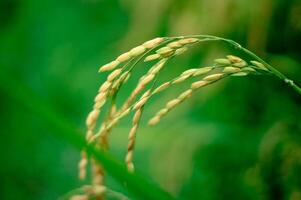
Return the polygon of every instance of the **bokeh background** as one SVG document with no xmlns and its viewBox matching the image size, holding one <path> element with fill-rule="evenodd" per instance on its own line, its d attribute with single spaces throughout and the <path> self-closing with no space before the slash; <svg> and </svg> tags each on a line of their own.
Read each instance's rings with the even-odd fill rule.
<svg viewBox="0 0 301 200">
<path fill-rule="evenodd" d="M 85 118 L 92 106 L 94 97 L 100 84 L 105 80 L 105 75 L 97 73 L 98 67 L 125 51 L 149 39 L 159 36 L 172 36 L 188 34 L 211 34 L 232 39 L 255 52 L 300 85 L 301 79 L 301 0 L 226 0 L 222 1 L 214 0 L 77 0 L 70 1 L 35 0 L 0 0 L 0 67 L 7 69 L 50 104 L 81 131 L 85 129 Z M 254 76 L 245 78 L 230 78 L 203 89 L 169 115 L 157 127 L 148 127 L 146 122 L 166 101 L 174 97 L 189 84 L 175 88 L 157 98 L 146 108 L 146 112 L 141 124 L 137 140 L 135 161 L 136 168 L 175 197 L 185 199 L 283 199 L 296 200 L 301 199 L 301 97 L 282 82 L 274 77 Z M 80 152 L 68 143 L 54 136 L 42 120 L 29 110 L 24 108 L 16 101 L 9 97 L 1 89 L 0 98 L 0 119 L 1 127 L 0 150 L 1 154 L 0 173 L 0 199 L 6 200 L 15 199 L 56 199 L 67 192 L 87 182 L 77 181 L 77 164 Z M 237 53 L 224 44 L 212 42 L 200 45 L 184 55 L 172 61 L 160 77 L 162 80 L 178 74 L 186 68 L 210 65 L 214 58 Z M 130 128 L 130 118 L 125 118 L 114 131 L 110 140 L 112 147 L 111 151 L 121 162 L 126 152 L 127 134 Z M 110 188 L 127 194 L 126 188 L 116 182 L 114 178 L 107 176 L 107 183 Z M 133 80 L 143 73 L 143 67 L 139 66 Z M 128 86 L 134 86 L 135 81 L 131 81 Z M 130 90 L 125 90 L 122 94 L 127 95 Z M 3 84 L 11 85 L 9 81 Z"/>
</svg>

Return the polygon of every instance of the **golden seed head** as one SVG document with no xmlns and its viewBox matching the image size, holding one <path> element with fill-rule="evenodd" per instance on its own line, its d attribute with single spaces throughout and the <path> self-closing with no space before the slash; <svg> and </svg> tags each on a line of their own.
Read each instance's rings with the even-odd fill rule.
<svg viewBox="0 0 301 200">
<path fill-rule="evenodd" d="M 244 61 L 242 59 L 236 56 L 230 55 L 227 56 L 227 57 L 230 62 L 233 63 L 238 63 Z"/>
<path fill-rule="evenodd" d="M 156 117 L 151 118 L 148 123 L 150 125 L 155 125 L 160 121 L 160 117 L 158 116 L 154 116 Z"/>
<path fill-rule="evenodd" d="M 193 75 L 194 76 L 199 76 L 205 74 L 209 72 L 214 68 L 212 67 L 201 67 L 203 68 L 199 68 Z"/>
<path fill-rule="evenodd" d="M 223 70 L 224 73 L 235 73 L 241 71 L 241 69 L 237 67 L 225 67 Z"/>
<path fill-rule="evenodd" d="M 168 57 L 172 55 L 173 55 L 174 51 L 172 48 L 168 47 L 163 47 L 159 49 L 155 52 L 158 54 L 162 56 L 163 57 Z"/>
<path fill-rule="evenodd" d="M 165 89 L 169 87 L 170 86 L 170 82 L 165 82 L 167 83 L 164 83 L 157 87 L 154 91 L 154 93 L 156 93 L 160 92 Z"/>
<path fill-rule="evenodd" d="M 193 89 L 197 89 L 206 85 L 210 82 L 206 81 L 200 80 L 202 81 L 198 81 L 191 84 L 191 88 Z"/>
<path fill-rule="evenodd" d="M 222 78 L 224 74 L 222 73 L 219 73 L 215 74 L 209 75 L 203 78 L 204 81 L 211 81 L 209 82 L 214 81 L 221 79 Z"/>
<path fill-rule="evenodd" d="M 172 109 L 173 108 L 180 103 L 180 100 L 178 99 L 174 99 L 170 101 L 166 104 L 166 108 L 168 109 Z"/>
<path fill-rule="evenodd" d="M 109 76 L 108 74 L 107 81 L 111 81 L 110 82 L 114 80 L 122 71 L 121 69 L 118 69 L 114 70 Z"/>
<path fill-rule="evenodd" d="M 112 70 L 117 67 L 120 63 L 120 62 L 116 60 L 114 61 L 113 61 L 100 67 L 99 72 L 109 71 Z"/>
<path fill-rule="evenodd" d="M 183 45 L 196 43 L 197 42 L 200 40 L 196 38 L 183 38 L 185 39 L 180 39 L 178 42 Z"/>
<path fill-rule="evenodd" d="M 147 73 L 139 79 L 138 84 L 120 110 L 116 110 L 116 104 L 112 104 L 108 112 L 108 121 L 103 122 L 100 129 L 95 135 L 94 131 L 101 109 L 104 105 L 108 96 L 114 94 L 121 85 L 129 78 L 131 70 L 123 72 L 123 70 L 129 70 L 125 66 L 115 69 L 119 64 L 130 60 L 144 53 L 147 49 L 154 48 L 166 39 L 164 38 L 156 38 L 148 41 L 132 49 L 128 52 L 121 54 L 113 61 L 100 67 L 99 72 L 114 70 L 107 76 L 107 80 L 102 84 L 97 95 L 94 100 L 93 110 L 89 113 L 86 119 L 86 124 L 88 129 L 86 134 L 86 138 L 88 142 L 94 141 L 99 135 L 104 138 L 103 135 L 108 134 L 110 129 L 122 118 L 133 110 L 137 110 L 132 119 L 132 127 L 129 133 L 128 151 L 125 159 L 127 167 L 130 172 L 134 171 L 133 156 L 135 145 L 135 138 L 143 110 L 143 107 L 153 94 L 157 93 L 167 88 L 173 84 L 182 82 L 190 77 L 204 75 L 203 79 L 192 83 L 189 89 L 181 93 L 178 97 L 167 102 L 164 108 L 158 111 L 154 117 L 149 120 L 149 125 L 154 125 L 160 122 L 161 118 L 183 101 L 190 97 L 196 89 L 202 87 L 229 75 L 234 76 L 244 76 L 251 72 L 256 72 L 256 69 L 268 70 L 267 66 L 262 63 L 255 61 L 250 62 L 255 66 L 248 66 L 247 62 L 237 56 L 229 55 L 226 58 L 214 59 L 215 65 L 211 67 L 207 67 L 185 70 L 180 76 L 173 80 L 162 84 L 154 90 L 149 89 L 141 95 L 140 99 L 136 102 L 137 97 L 156 76 L 160 71 L 168 59 L 173 56 L 179 55 L 187 51 L 189 46 L 200 41 L 198 38 L 186 38 L 184 36 L 174 41 L 169 43 L 164 47 L 159 46 L 155 54 L 149 55 L 143 60 L 146 62 L 159 59 L 157 63 L 149 69 Z M 88 159 L 87 155 L 79 162 L 80 176 L 83 177 L 87 174 L 85 170 Z M 102 195 L 107 189 L 103 186 L 92 185 L 90 190 L 93 194 Z M 94 184 L 103 182 L 103 174 L 92 171 Z M 71 198 L 73 200 L 84 200 L 88 199 L 88 195 L 76 195 Z M 222 71 L 214 74 L 208 72 L 216 69 L 215 66 L 222 67 Z"/>
<path fill-rule="evenodd" d="M 131 57 L 135 57 L 145 52 L 146 48 L 143 46 L 138 46 L 136 47 L 132 49 L 131 49 L 129 53 L 130 53 Z"/>
<path fill-rule="evenodd" d="M 160 55 L 158 54 L 154 54 L 147 56 L 144 60 L 144 62 L 146 62 L 158 59 L 159 57 L 160 59 Z"/>
<path fill-rule="evenodd" d="M 178 41 L 173 41 L 175 42 L 172 42 L 168 44 L 167 43 L 167 47 L 174 48 L 178 48 L 182 47 L 182 43 L 181 45 Z"/>
<path fill-rule="evenodd" d="M 144 47 L 149 49 L 154 47 L 161 43 L 164 39 L 165 38 L 157 38 L 150 40 L 144 43 L 143 44 Z"/>
</svg>

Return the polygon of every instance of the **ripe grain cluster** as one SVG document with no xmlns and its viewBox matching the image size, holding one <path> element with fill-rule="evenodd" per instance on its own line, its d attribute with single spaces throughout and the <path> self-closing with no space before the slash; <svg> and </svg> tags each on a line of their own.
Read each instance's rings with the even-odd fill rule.
<svg viewBox="0 0 301 200">
<path fill-rule="evenodd" d="M 225 41 L 230 43 L 238 48 L 243 48 L 236 43 L 220 38 L 212 36 L 182 36 L 180 37 L 172 37 L 156 38 L 146 42 L 122 54 L 112 61 L 100 67 L 98 72 L 103 73 L 111 72 L 107 76 L 106 80 L 101 84 L 95 97 L 93 106 L 86 119 L 86 128 L 87 126 L 86 138 L 87 142 L 104 151 L 109 151 L 109 136 L 114 128 L 123 117 L 133 113 L 131 125 L 128 135 L 128 146 L 125 155 L 125 164 L 130 172 L 134 172 L 134 155 L 136 139 L 141 119 L 143 115 L 145 105 L 155 96 L 167 91 L 171 88 L 183 83 L 189 83 L 188 87 L 178 95 L 166 102 L 164 106 L 158 110 L 148 122 L 149 125 L 157 125 L 165 116 L 182 103 L 189 100 L 199 89 L 215 83 L 225 78 L 233 76 L 238 76 L 274 74 L 267 65 L 256 59 L 247 61 L 237 56 L 229 55 L 223 58 L 217 58 L 208 66 L 195 67 L 184 71 L 177 76 L 169 80 L 165 80 L 159 83 L 158 76 L 164 68 L 168 68 L 168 64 L 169 60 L 173 59 L 186 52 L 192 47 L 204 41 L 216 40 Z M 88 158 L 84 148 L 81 154 L 82 157 L 79 163 L 79 179 L 85 179 L 87 175 L 87 166 L 90 161 L 92 168 L 90 171 L 92 179 L 91 187 L 86 186 L 84 194 L 80 195 L 76 194 L 70 199 L 75 200 L 82 200 L 96 197 L 101 199 L 106 190 L 104 183 L 104 171 L 101 165 L 94 161 L 93 157 Z M 135 86 L 121 105 L 116 105 L 116 100 L 123 85 L 127 83 L 136 67 L 138 62 L 144 62 L 146 67 L 150 66 L 146 73 L 141 75 Z M 102 113 L 104 118 L 99 118 Z M 107 105 L 107 109 L 103 108 Z"/>
</svg>

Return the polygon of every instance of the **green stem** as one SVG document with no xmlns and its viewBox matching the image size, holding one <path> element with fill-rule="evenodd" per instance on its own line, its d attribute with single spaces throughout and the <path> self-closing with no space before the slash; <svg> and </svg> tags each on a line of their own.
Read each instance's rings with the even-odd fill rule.
<svg viewBox="0 0 301 200">
<path fill-rule="evenodd" d="M 297 85 L 295 84 L 293 80 L 290 79 L 283 74 L 275 68 L 262 59 L 254 53 L 247 49 L 243 47 L 238 43 L 232 40 L 227 39 L 215 36 L 209 35 L 188 35 L 190 36 L 186 36 L 174 37 L 177 38 L 186 38 L 193 37 L 202 38 L 206 38 L 213 41 L 223 41 L 231 45 L 260 62 L 265 65 L 268 70 L 277 77 L 284 81 L 287 84 L 294 89 L 297 93 L 301 95 L 301 88 Z"/>
</svg>

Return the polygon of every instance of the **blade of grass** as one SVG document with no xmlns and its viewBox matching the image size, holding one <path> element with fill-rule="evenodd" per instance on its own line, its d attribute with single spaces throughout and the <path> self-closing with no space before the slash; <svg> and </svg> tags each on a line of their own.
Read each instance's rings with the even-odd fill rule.
<svg viewBox="0 0 301 200">
<path fill-rule="evenodd" d="M 126 183 L 126 187 L 133 195 L 139 199 L 147 200 L 147 199 L 151 200 L 155 199 L 160 200 L 170 200 L 174 198 L 150 181 L 145 178 L 141 173 L 137 172 L 133 173 L 129 173 L 124 165 L 119 162 L 110 154 L 97 150 L 92 145 L 87 145 L 83 136 L 74 125 L 73 127 L 70 122 L 57 112 L 44 100 L 36 94 L 19 79 L 18 79 L 10 72 L 3 67 L 2 66 L 0 76 L 0 88 L 11 97 L 39 117 L 46 123 L 53 134 L 71 144 L 78 149 L 86 148 L 88 153 L 101 163 L 107 172 L 111 174 L 114 178 L 122 184 Z"/>
</svg>

